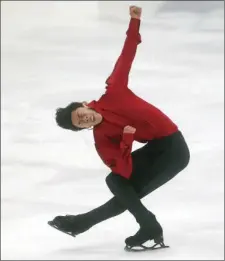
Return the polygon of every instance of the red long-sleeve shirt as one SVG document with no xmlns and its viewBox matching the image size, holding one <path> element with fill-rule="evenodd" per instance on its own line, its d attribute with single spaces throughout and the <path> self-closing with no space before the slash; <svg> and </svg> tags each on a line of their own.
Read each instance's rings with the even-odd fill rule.
<svg viewBox="0 0 225 261">
<path fill-rule="evenodd" d="M 99 113 L 103 116 L 103 121 L 93 129 L 96 149 L 100 157 L 107 166 L 115 173 L 129 179 L 132 171 L 132 161 L 131 154 L 133 140 L 144 143 L 150 140 L 170 135 L 178 130 L 178 128 L 165 114 L 155 107 L 134 94 L 128 87 L 128 78 L 132 63 L 136 53 L 137 47 L 141 42 L 141 37 L 139 32 L 140 20 L 131 18 L 127 34 L 127 35 L 121 54 L 118 59 L 112 73 L 106 81 L 106 91 L 98 101 L 92 101 L 87 105 Z M 128 125 L 136 128 L 135 134 L 123 134 L 123 128 Z"/>
</svg>

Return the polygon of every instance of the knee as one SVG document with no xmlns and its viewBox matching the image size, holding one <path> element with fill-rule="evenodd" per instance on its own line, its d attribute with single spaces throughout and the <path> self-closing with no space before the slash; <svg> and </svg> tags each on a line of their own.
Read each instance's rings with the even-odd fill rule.
<svg viewBox="0 0 225 261">
<path fill-rule="evenodd" d="M 182 169 L 185 169 L 188 165 L 190 161 L 190 153 L 189 148 L 187 148 L 183 157 L 182 164 Z"/>
<path fill-rule="evenodd" d="M 126 185 L 128 181 L 123 177 L 119 175 L 114 173 L 110 173 L 106 178 L 105 181 L 106 179 L 106 183 L 109 189 L 111 190 L 116 187 L 123 187 L 126 182 Z"/>
</svg>

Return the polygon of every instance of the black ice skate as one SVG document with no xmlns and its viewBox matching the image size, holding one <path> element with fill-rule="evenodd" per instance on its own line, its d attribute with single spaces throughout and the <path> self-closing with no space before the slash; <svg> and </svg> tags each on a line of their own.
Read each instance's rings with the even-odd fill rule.
<svg viewBox="0 0 225 261">
<path fill-rule="evenodd" d="M 168 248 L 170 246 L 166 246 L 164 243 L 164 240 L 162 235 L 160 235 L 157 237 L 153 239 L 151 237 L 146 240 L 145 241 L 146 237 L 142 237 L 141 233 L 139 233 L 136 237 L 137 233 L 135 236 L 130 237 L 125 240 L 126 246 L 125 245 L 125 250 L 129 252 L 134 252 L 151 250 L 155 250 L 164 248 Z M 150 246 L 142 245 L 146 243 L 151 240 L 155 240 L 154 241 L 155 244 Z M 139 229 L 138 233 L 140 231 Z"/>
<path fill-rule="evenodd" d="M 141 227 L 137 233 L 133 236 L 129 237 L 125 240 L 126 245 L 125 250 L 128 251 L 139 251 L 154 250 L 164 248 L 169 248 L 164 243 L 163 235 L 163 231 L 161 226 L 157 221 L 154 215 L 152 216 L 151 214 L 149 221 L 150 221 L 147 226 L 141 226 Z M 146 246 L 142 244 L 144 244 L 153 239 L 155 244 L 151 246 Z"/>
<path fill-rule="evenodd" d="M 83 215 L 75 215 L 77 216 L 71 215 L 68 215 L 64 216 L 58 216 L 53 219 L 53 220 L 48 222 L 49 225 L 54 228 L 71 236 L 76 237 L 76 235 L 77 235 L 86 231 L 91 227 L 86 220 Z"/>
</svg>

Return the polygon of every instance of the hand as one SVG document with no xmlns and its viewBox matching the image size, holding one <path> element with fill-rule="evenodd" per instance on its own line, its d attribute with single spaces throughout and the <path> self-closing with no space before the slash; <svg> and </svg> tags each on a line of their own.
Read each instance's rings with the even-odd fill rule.
<svg viewBox="0 0 225 261">
<path fill-rule="evenodd" d="M 129 11 L 130 9 L 130 14 L 131 18 L 141 19 L 139 18 L 141 18 L 142 8 L 135 6 L 130 6 Z"/>
<path fill-rule="evenodd" d="M 125 133 L 129 133 L 133 134 L 137 131 L 136 130 L 135 128 L 128 125 L 129 126 L 125 126 L 123 132 Z"/>
</svg>

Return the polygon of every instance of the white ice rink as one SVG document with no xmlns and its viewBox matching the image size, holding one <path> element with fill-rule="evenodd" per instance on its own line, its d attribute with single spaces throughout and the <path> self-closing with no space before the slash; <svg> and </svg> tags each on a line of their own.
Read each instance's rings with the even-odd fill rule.
<svg viewBox="0 0 225 261">
<path fill-rule="evenodd" d="M 69 2 L 40 1 L 14 2 L 2 1 L 1 6 L 1 203 L 1 259 L 10 260 L 114 260 L 130 259 L 142 260 L 222 260 L 224 256 L 224 49 L 224 2 L 193 1 L 189 2 L 172 1 L 146 2 L 131 1 L 123 2 Z M 164 229 L 165 242 L 171 248 L 154 252 L 128 253 L 124 251 L 124 239 L 137 232 L 138 226 L 133 217 L 127 212 L 113 219 L 107 220 L 74 239 L 49 227 L 47 221 L 60 214 L 76 214 L 86 212 L 105 202 L 112 196 L 104 181 L 110 170 L 103 165 L 95 150 L 91 131 L 76 133 L 58 128 L 54 117 L 56 108 L 65 106 L 72 101 L 89 101 L 99 98 L 105 90 L 105 80 L 109 75 L 121 50 L 129 21 L 128 8 L 131 3 L 136 3 L 143 7 L 143 15 L 141 27 L 142 43 L 139 47 L 130 77 L 130 87 L 134 92 L 160 108 L 178 124 L 188 143 L 191 153 L 191 160 L 188 167 L 171 181 L 147 197 L 143 201 L 148 208 L 156 214 Z M 133 149 L 138 148 L 141 144 L 135 143 Z"/>
</svg>

